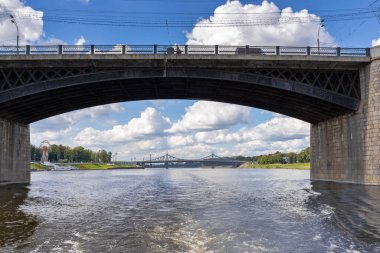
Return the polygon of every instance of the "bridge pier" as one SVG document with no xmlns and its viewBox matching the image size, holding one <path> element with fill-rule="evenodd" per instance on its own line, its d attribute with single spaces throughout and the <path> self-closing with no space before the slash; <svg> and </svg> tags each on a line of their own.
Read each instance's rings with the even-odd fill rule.
<svg viewBox="0 0 380 253">
<path fill-rule="evenodd" d="M 17 183 L 30 183 L 30 136 L 29 125 L 21 124 L 0 118 L 0 185 L 12 184 Z"/>
<path fill-rule="evenodd" d="M 312 125 L 311 130 L 311 180 L 319 180 L 345 182 L 376 185 L 380 185 L 380 57 L 380 47 L 371 49 L 379 52 L 372 52 L 372 60 L 371 64 L 361 68 L 360 73 L 361 99 L 359 110 L 353 113 L 341 116 L 316 124 Z"/>
</svg>

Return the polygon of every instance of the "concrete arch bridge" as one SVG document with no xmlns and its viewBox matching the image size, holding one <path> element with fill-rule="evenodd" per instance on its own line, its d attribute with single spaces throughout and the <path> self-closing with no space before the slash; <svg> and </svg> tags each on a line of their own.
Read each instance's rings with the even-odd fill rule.
<svg viewBox="0 0 380 253">
<path fill-rule="evenodd" d="M 380 184 L 380 136 L 379 132 L 380 114 L 380 74 L 380 49 L 350 48 L 274 47 L 228 46 L 162 46 L 158 45 L 144 46 L 119 45 L 103 46 L 46 46 L 0 47 L 0 183 L 26 183 L 30 182 L 29 161 L 29 123 L 63 113 L 92 106 L 116 102 L 155 99 L 189 99 L 217 101 L 255 107 L 287 115 L 311 123 L 311 139 L 312 161 L 311 178 L 315 180 L 328 180 L 372 184 Z"/>
</svg>

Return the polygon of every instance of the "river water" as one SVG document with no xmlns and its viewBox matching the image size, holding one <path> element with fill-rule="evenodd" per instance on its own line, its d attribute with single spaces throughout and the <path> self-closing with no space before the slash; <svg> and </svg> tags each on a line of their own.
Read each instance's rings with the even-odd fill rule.
<svg viewBox="0 0 380 253">
<path fill-rule="evenodd" d="M 0 252 L 303 252 L 380 252 L 380 187 L 330 183 L 310 182 L 308 171 L 285 170 L 227 169 L 147 169 L 141 170 L 85 171 L 57 172 L 40 172 L 32 173 L 32 184 L 26 188 L 14 187 L 0 188 Z"/>
</svg>

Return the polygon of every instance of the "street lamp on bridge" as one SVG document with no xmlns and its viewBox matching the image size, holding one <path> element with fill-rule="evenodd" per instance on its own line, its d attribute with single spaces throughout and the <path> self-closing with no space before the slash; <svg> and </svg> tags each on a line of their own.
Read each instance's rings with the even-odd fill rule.
<svg viewBox="0 0 380 253">
<path fill-rule="evenodd" d="M 318 54 L 320 54 L 320 29 L 324 27 L 324 19 L 321 19 L 320 23 L 319 24 L 318 30 L 317 41 L 318 50 Z"/>
<path fill-rule="evenodd" d="M 15 18 L 13 15 L 10 15 L 11 21 L 14 25 L 15 24 L 17 31 L 17 54 L 19 54 L 19 28 Z"/>
</svg>

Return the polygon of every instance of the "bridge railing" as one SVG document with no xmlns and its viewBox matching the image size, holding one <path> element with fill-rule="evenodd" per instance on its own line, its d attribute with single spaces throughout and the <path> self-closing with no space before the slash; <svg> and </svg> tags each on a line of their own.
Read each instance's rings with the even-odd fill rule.
<svg viewBox="0 0 380 253">
<path fill-rule="evenodd" d="M 90 55 L 111 54 L 120 55 L 129 54 L 133 55 L 150 54 L 162 54 L 209 55 L 219 54 L 224 55 L 253 55 L 272 56 L 276 55 L 297 56 L 328 56 L 335 57 L 339 56 L 348 57 L 363 57 L 370 56 L 370 52 L 369 48 L 312 47 L 294 47 L 272 46 L 236 46 L 214 45 L 210 46 L 204 45 L 79 45 L 51 45 L 47 46 L 29 45 L 24 46 L 0 46 L 0 55 L 79 55 Z"/>
</svg>

